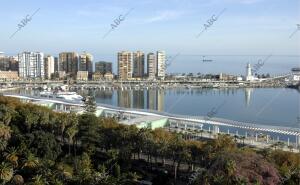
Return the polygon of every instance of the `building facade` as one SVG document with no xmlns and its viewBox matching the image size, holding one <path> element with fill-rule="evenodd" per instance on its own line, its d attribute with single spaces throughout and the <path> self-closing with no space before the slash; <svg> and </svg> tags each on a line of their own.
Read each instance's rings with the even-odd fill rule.
<svg viewBox="0 0 300 185">
<path fill-rule="evenodd" d="M 18 55 L 19 67 L 19 77 L 25 79 L 41 78 L 43 79 L 45 75 L 44 70 L 44 54 L 40 52 L 24 52 Z"/>
<path fill-rule="evenodd" d="M 95 72 L 94 74 L 93 72 L 92 79 L 94 81 L 98 81 L 103 79 L 103 74 L 99 72 Z"/>
<path fill-rule="evenodd" d="M 64 52 L 59 54 L 59 71 L 65 71 L 67 76 L 74 78 L 76 78 L 76 76 L 78 69 L 78 54 L 74 52 Z"/>
<path fill-rule="evenodd" d="M 131 79 L 133 76 L 133 56 L 132 52 L 127 52 L 123 51 L 118 53 L 118 75 L 119 79 L 124 80 Z"/>
<path fill-rule="evenodd" d="M 85 52 L 79 56 L 79 71 L 89 71 L 87 72 L 91 75 L 93 71 L 93 56 L 90 54 Z"/>
<path fill-rule="evenodd" d="M 18 75 L 18 71 L 0 71 L 0 79 L 1 81 L 5 80 L 3 81 L 17 80 L 19 79 Z"/>
<path fill-rule="evenodd" d="M 0 57 L 0 70 L 2 71 L 6 71 L 10 70 L 9 67 L 10 69 L 9 64 L 9 58 L 7 57 Z"/>
<path fill-rule="evenodd" d="M 96 62 L 95 65 L 95 72 L 98 72 L 102 74 L 111 73 L 112 73 L 112 64 L 111 62 L 99 61 L 100 62 Z"/>
<path fill-rule="evenodd" d="M 58 57 L 54 57 L 54 71 L 57 72 L 59 71 L 59 62 Z"/>
<path fill-rule="evenodd" d="M 52 74 L 54 74 L 55 70 L 55 64 L 54 57 L 49 55 L 46 57 L 45 57 L 44 61 L 45 61 L 44 65 L 45 69 L 45 78 L 47 79 L 51 79 Z"/>
<path fill-rule="evenodd" d="M 112 81 L 114 79 L 114 75 L 111 73 L 109 72 L 104 75 L 104 79 L 108 81 Z"/>
<path fill-rule="evenodd" d="M 88 79 L 88 71 L 78 71 L 76 76 L 76 80 L 83 81 L 87 81 Z"/>
<path fill-rule="evenodd" d="M 3 71 L 18 71 L 18 59 L 17 61 L 15 57 L 10 57 L 2 56 L 4 57 L 0 57 L 0 70 Z"/>
<path fill-rule="evenodd" d="M 164 79 L 165 77 L 166 70 L 165 67 L 166 63 L 165 65 L 165 52 L 163 51 L 157 51 L 156 60 L 157 58 L 157 77 L 160 79 Z"/>
<path fill-rule="evenodd" d="M 155 79 L 157 71 L 156 58 L 154 53 L 148 53 L 147 56 L 147 68 L 148 78 L 151 79 Z"/>
<path fill-rule="evenodd" d="M 142 78 L 144 75 L 144 53 L 140 51 L 136 51 L 138 52 L 133 53 L 133 77 L 137 77 Z"/>
</svg>

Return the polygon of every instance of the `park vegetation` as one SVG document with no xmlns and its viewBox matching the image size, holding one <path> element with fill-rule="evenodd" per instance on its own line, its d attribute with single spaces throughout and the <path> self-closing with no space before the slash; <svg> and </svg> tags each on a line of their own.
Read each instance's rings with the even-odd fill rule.
<svg viewBox="0 0 300 185">
<path fill-rule="evenodd" d="M 73 113 L 58 113 L 47 108 L 28 103 L 23 103 L 16 99 L 0 96 L 0 184 L 58 185 L 65 184 L 73 185 L 78 184 L 87 185 L 91 184 L 100 185 L 130 185 L 141 184 L 147 181 L 151 182 L 155 185 L 188 184 L 192 185 L 255 184 L 272 184 L 300 185 L 300 155 L 295 153 L 268 149 L 261 150 L 238 146 L 234 139 L 226 135 L 218 135 L 216 139 L 210 140 L 205 139 L 193 140 L 186 140 L 181 134 L 169 132 L 163 129 L 150 130 L 146 128 L 140 129 L 134 126 L 119 125 L 117 119 L 100 117 L 96 117 L 93 113 L 88 111 L 80 116 Z M 90 106 L 88 110 L 95 111 Z"/>
</svg>

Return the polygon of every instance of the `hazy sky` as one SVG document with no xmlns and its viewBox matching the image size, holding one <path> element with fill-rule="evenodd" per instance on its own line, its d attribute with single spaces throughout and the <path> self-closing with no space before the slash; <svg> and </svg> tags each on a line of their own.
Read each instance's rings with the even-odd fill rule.
<svg viewBox="0 0 300 185">
<path fill-rule="evenodd" d="M 87 51 L 93 54 L 96 60 L 106 59 L 108 55 L 115 56 L 119 50 L 141 50 L 147 52 L 159 50 L 164 50 L 169 54 L 179 53 L 189 55 L 207 55 L 267 55 L 271 53 L 275 55 L 299 55 L 300 30 L 292 38 L 288 38 L 297 28 L 296 24 L 300 24 L 300 0 L 105 0 L 28 0 L 24 1 L 16 0 L 1 0 L 1 8 L 0 50 L 11 55 L 27 50 L 32 51 L 41 51 L 47 54 L 57 55 L 63 51 Z M 40 10 L 33 16 L 31 21 L 10 39 L 9 37 L 16 31 L 21 20 L 40 8 Z M 225 9 L 224 13 L 198 38 L 195 37 L 204 29 L 204 25 L 211 16 L 218 14 Z M 103 37 L 110 29 L 115 19 L 132 9 L 129 15 L 111 32 L 104 39 Z"/>
</svg>

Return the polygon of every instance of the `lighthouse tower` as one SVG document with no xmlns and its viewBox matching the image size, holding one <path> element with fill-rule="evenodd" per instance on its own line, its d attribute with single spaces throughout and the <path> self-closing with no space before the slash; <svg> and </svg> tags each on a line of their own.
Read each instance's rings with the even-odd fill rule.
<svg viewBox="0 0 300 185">
<path fill-rule="evenodd" d="M 246 69 L 246 81 L 253 81 L 254 80 L 254 76 L 252 75 L 252 71 L 250 63 L 248 63 Z"/>
</svg>

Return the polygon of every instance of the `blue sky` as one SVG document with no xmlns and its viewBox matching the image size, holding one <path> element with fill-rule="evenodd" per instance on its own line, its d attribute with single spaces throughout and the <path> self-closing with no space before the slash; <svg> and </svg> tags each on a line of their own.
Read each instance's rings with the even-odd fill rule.
<svg viewBox="0 0 300 185">
<path fill-rule="evenodd" d="M 114 60 L 113 56 L 120 50 L 141 50 L 147 52 L 159 50 L 164 50 L 169 54 L 175 54 L 179 52 L 183 55 L 266 55 L 272 53 L 276 55 L 299 55 L 300 30 L 289 40 L 290 34 L 297 29 L 296 24 L 300 24 L 300 0 L 177 0 L 59 0 L 28 0 L 24 1 L 14 0 L 2 0 L 0 15 L 2 17 L 0 33 L 0 51 L 13 55 L 24 50 L 39 51 L 57 56 L 59 52 L 65 51 L 90 52 L 95 56 L 95 60 Z M 41 8 L 33 17 L 31 21 L 10 40 L 9 36 L 17 30 L 17 26 L 23 18 L 37 10 Z M 226 8 L 226 10 L 199 38 L 195 38 L 203 29 L 206 22 L 212 15 L 216 15 Z M 110 30 L 114 20 L 133 8 L 130 14 L 111 32 L 103 39 L 104 35 Z"/>
</svg>

